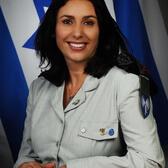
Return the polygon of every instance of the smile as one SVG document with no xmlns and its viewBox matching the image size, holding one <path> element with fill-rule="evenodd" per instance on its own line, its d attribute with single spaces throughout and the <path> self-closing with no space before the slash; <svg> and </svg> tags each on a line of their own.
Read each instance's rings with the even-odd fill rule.
<svg viewBox="0 0 168 168">
<path fill-rule="evenodd" d="M 83 50 L 86 46 L 88 44 L 81 42 L 83 43 L 79 43 L 69 42 L 68 43 L 71 49 L 78 50 Z"/>
</svg>

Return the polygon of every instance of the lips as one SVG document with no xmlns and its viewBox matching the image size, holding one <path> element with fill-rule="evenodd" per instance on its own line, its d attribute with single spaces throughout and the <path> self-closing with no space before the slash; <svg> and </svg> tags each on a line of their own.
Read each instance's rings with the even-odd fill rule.
<svg viewBox="0 0 168 168">
<path fill-rule="evenodd" d="M 85 48 L 87 44 L 88 43 L 82 42 L 76 42 L 78 43 L 74 42 L 68 42 L 69 45 L 71 49 L 76 50 L 81 50 L 85 49 Z"/>
</svg>

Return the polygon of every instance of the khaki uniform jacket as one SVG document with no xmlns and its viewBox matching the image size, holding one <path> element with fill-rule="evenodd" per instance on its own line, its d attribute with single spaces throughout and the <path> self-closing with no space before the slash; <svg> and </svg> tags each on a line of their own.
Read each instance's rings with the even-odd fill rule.
<svg viewBox="0 0 168 168">
<path fill-rule="evenodd" d="M 152 104 L 149 116 L 145 120 L 143 117 L 140 106 L 139 89 L 139 77 L 133 74 L 124 71 L 114 66 L 104 77 L 98 79 L 88 75 L 83 85 L 78 92 L 64 110 L 63 107 L 63 100 L 64 84 L 58 88 L 42 77 L 39 78 L 34 81 L 31 86 L 28 100 L 27 111 L 27 116 L 25 122 L 24 134 L 21 149 L 15 167 L 18 167 L 21 163 L 34 160 L 38 160 L 45 163 L 46 162 L 55 161 L 59 166 L 65 163 L 68 168 L 164 168 L 164 157 L 158 137 L 156 124 L 152 112 Z"/>
</svg>

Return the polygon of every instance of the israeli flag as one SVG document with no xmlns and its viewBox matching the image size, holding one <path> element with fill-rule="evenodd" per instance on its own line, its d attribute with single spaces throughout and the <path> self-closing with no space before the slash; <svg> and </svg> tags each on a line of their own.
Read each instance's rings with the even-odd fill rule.
<svg viewBox="0 0 168 168">
<path fill-rule="evenodd" d="M 39 61 L 36 57 L 33 44 L 34 37 L 40 20 L 44 15 L 51 1 L 52 0 L 0 0 L 0 72 L 2 72 L 0 86 L 1 99 L 0 104 L 0 118 L 2 122 L 0 129 L 0 138 L 3 131 L 4 141 L 9 140 L 5 143 L 7 149 L 12 150 L 4 154 L 9 156 L 7 162 L 12 161 L 11 156 L 13 156 L 13 161 L 15 161 L 20 147 L 25 116 L 26 103 L 28 94 L 28 89 L 32 80 L 36 78 L 40 72 L 39 66 Z M 139 61 L 147 65 L 153 77 L 159 88 L 158 94 L 153 98 L 154 112 L 157 121 L 159 134 L 162 144 L 167 144 L 168 135 L 165 130 L 167 124 L 168 112 L 168 65 L 167 67 L 168 59 L 167 55 L 168 49 L 168 32 L 165 27 L 165 23 L 157 0 L 149 0 L 145 1 L 139 0 L 127 0 L 123 1 L 119 0 L 105 0 L 108 8 L 111 14 L 116 20 L 125 36 L 127 37 L 131 52 L 136 56 Z M 2 143 L 0 140 L 0 154 L 2 151 L 1 149 Z"/>
</svg>

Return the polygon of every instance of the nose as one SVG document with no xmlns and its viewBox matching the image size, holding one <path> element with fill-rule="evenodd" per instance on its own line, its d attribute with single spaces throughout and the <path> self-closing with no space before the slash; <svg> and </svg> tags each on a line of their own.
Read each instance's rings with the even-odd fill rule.
<svg viewBox="0 0 168 168">
<path fill-rule="evenodd" d="M 75 24 L 73 28 L 73 36 L 75 39 L 79 39 L 83 37 L 83 28 L 81 24 Z"/>
</svg>

